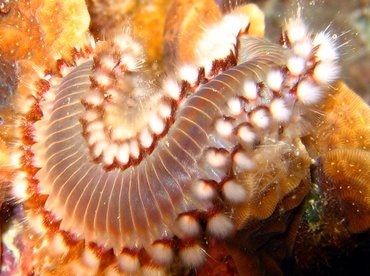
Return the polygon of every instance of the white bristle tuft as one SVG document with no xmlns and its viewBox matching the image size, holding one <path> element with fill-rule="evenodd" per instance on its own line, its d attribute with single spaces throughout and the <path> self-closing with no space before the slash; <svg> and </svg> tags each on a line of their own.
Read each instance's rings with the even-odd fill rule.
<svg viewBox="0 0 370 276">
<path fill-rule="evenodd" d="M 15 177 L 15 178 L 13 181 L 12 190 L 12 194 L 16 199 L 20 201 L 24 201 L 28 199 L 30 196 L 29 192 L 28 191 L 27 174 L 24 172 L 19 172 Z"/>
<path fill-rule="evenodd" d="M 246 80 L 243 85 L 243 96 L 245 97 L 249 100 L 256 100 L 258 95 L 258 88 L 256 82 L 255 82 L 252 80 Z"/>
<path fill-rule="evenodd" d="M 140 154 L 140 150 L 138 141 L 134 140 L 133 139 L 130 143 L 130 156 L 136 159 L 139 158 Z"/>
<path fill-rule="evenodd" d="M 220 168 L 224 167 L 227 163 L 228 159 L 227 155 L 225 153 L 214 150 L 211 150 L 206 153 L 206 159 L 209 165 L 216 168 Z"/>
<path fill-rule="evenodd" d="M 89 104 L 94 106 L 98 106 L 102 104 L 104 102 L 104 98 L 100 92 L 96 90 L 91 90 L 91 92 L 85 97 L 85 101 Z"/>
<path fill-rule="evenodd" d="M 86 248 L 83 253 L 81 257 L 83 264 L 90 268 L 95 269 L 99 266 L 100 262 L 99 258 L 97 256 L 93 251 L 92 249 L 88 248 Z"/>
<path fill-rule="evenodd" d="M 128 71 L 134 72 L 141 68 L 144 62 L 144 60 L 133 55 L 129 54 L 125 54 L 121 56 L 121 64 L 124 64 Z"/>
<path fill-rule="evenodd" d="M 103 69 L 108 71 L 112 71 L 117 64 L 117 60 L 116 62 L 110 55 L 104 55 L 106 56 L 102 56 L 99 61 Z"/>
<path fill-rule="evenodd" d="M 206 256 L 205 252 L 203 248 L 197 244 L 193 244 L 191 245 L 181 249 L 179 254 L 181 259 L 186 266 L 191 267 L 198 267 L 205 261 L 206 257 Z"/>
<path fill-rule="evenodd" d="M 114 140 L 119 140 L 125 137 L 126 136 L 128 131 L 127 130 L 124 126 L 116 126 L 111 129 L 111 139 Z"/>
<path fill-rule="evenodd" d="M 242 105 L 240 99 L 236 97 L 233 97 L 228 100 L 227 104 L 229 108 L 230 113 L 235 116 L 235 115 L 239 115 L 242 111 Z"/>
<path fill-rule="evenodd" d="M 42 236 L 46 234 L 47 230 L 45 225 L 44 224 L 44 217 L 40 214 L 31 214 L 27 216 L 28 218 L 28 224 L 36 234 Z"/>
<path fill-rule="evenodd" d="M 138 256 L 127 253 L 123 253 L 117 257 L 118 261 L 119 268 L 124 272 L 130 273 L 134 273 L 137 272 L 140 266 L 140 262 L 139 261 Z"/>
<path fill-rule="evenodd" d="M 175 100 L 177 100 L 180 98 L 181 92 L 181 88 L 177 81 L 171 78 L 167 78 L 163 83 L 163 89 L 165 94 L 171 98 Z"/>
<path fill-rule="evenodd" d="M 307 35 L 307 27 L 304 23 L 300 17 L 297 18 L 291 19 L 290 19 L 287 24 L 286 27 L 286 32 L 289 40 L 291 44 L 293 44 L 303 40 Z"/>
<path fill-rule="evenodd" d="M 192 186 L 192 190 L 194 194 L 197 198 L 201 200 L 208 201 L 212 199 L 215 195 L 215 191 L 211 184 L 208 183 L 204 181 L 198 180 Z"/>
<path fill-rule="evenodd" d="M 238 135 L 243 142 L 250 144 L 254 143 L 257 139 L 257 135 L 253 132 L 251 128 L 247 126 L 241 126 L 238 130 Z"/>
<path fill-rule="evenodd" d="M 97 143 L 100 143 L 105 140 L 105 133 L 103 131 L 99 131 L 98 130 L 91 132 L 89 136 L 88 134 L 87 141 L 90 146 L 91 146 Z"/>
<path fill-rule="evenodd" d="M 146 276 L 166 276 L 167 274 L 163 268 L 157 266 L 149 265 L 144 265 L 141 270 L 141 274 L 139 275 Z"/>
<path fill-rule="evenodd" d="M 297 76 L 303 73 L 305 69 L 306 64 L 306 60 L 304 58 L 300 57 L 293 56 L 288 59 L 287 66 L 288 69 L 292 75 Z"/>
<path fill-rule="evenodd" d="M 94 143 L 93 150 L 94 151 L 92 151 L 95 158 L 99 158 L 97 157 L 101 156 L 108 146 L 108 143 L 104 141 L 100 141 L 95 144 Z"/>
<path fill-rule="evenodd" d="M 267 73 L 267 77 L 266 78 L 267 84 L 271 90 L 278 91 L 280 90 L 284 79 L 282 72 L 278 70 L 272 70 Z"/>
<path fill-rule="evenodd" d="M 226 199 L 231 202 L 236 204 L 244 202 L 247 196 L 246 191 L 241 185 L 232 180 L 228 180 L 230 181 L 225 182 L 222 188 L 223 193 Z"/>
<path fill-rule="evenodd" d="M 239 151 L 235 153 L 233 157 L 233 160 L 236 166 L 237 166 L 236 171 L 240 171 L 251 170 L 255 168 L 255 165 L 253 161 L 246 153 L 242 151 Z"/>
<path fill-rule="evenodd" d="M 224 16 L 224 17 L 221 24 L 224 25 L 223 28 L 224 29 L 232 33 L 229 33 L 235 37 L 241 32 L 247 31 L 246 30 L 250 22 L 249 17 L 242 13 L 239 13 L 235 12 L 230 14 Z"/>
<path fill-rule="evenodd" d="M 311 55 L 313 48 L 312 42 L 310 39 L 306 39 L 302 41 L 293 45 L 293 50 L 296 55 L 301 57 L 305 59 L 309 58 L 310 54 Z"/>
<path fill-rule="evenodd" d="M 318 47 L 317 51 L 316 52 L 316 57 L 321 61 L 333 61 L 337 59 L 338 58 L 338 54 L 334 41 L 330 36 L 330 33 L 324 32 L 320 32 L 320 33 L 316 35 L 313 41 L 313 45 Z"/>
<path fill-rule="evenodd" d="M 94 72 L 94 77 L 95 81 L 100 85 L 98 86 L 106 87 L 110 86 L 112 84 L 112 80 L 109 76 L 102 72 L 96 72 L 95 74 Z"/>
<path fill-rule="evenodd" d="M 149 250 L 150 255 L 155 262 L 162 265 L 169 265 L 172 261 L 174 257 L 174 254 L 172 249 L 170 245 L 168 244 L 160 243 L 156 243 L 152 245 Z"/>
<path fill-rule="evenodd" d="M 286 122 L 290 119 L 291 115 L 291 110 L 287 108 L 285 101 L 282 99 L 277 99 L 273 100 L 270 106 L 270 111 L 272 115 L 273 118 L 279 122 Z"/>
<path fill-rule="evenodd" d="M 258 128 L 265 129 L 270 125 L 270 119 L 265 109 L 260 109 L 251 113 L 251 121 L 254 125 L 258 127 Z"/>
<path fill-rule="evenodd" d="M 149 121 L 149 126 L 153 133 L 156 133 L 154 134 L 159 135 L 164 131 L 165 127 L 165 123 L 160 117 L 156 115 L 152 115 Z"/>
<path fill-rule="evenodd" d="M 107 148 L 104 150 L 103 155 L 103 161 L 105 165 L 109 165 L 108 166 L 113 164 L 115 156 L 116 156 L 116 151 L 117 153 L 118 148 L 117 144 L 113 143 L 110 143 Z"/>
<path fill-rule="evenodd" d="M 223 119 L 218 119 L 217 121 L 216 119 L 215 126 L 216 132 L 223 137 L 227 137 L 231 135 L 233 131 L 233 126 L 231 122 Z"/>
<path fill-rule="evenodd" d="M 171 105 L 167 103 L 161 102 L 159 106 L 159 113 L 162 117 L 163 118 L 165 119 L 171 117 L 172 110 L 171 109 Z"/>
<path fill-rule="evenodd" d="M 124 165 L 125 165 L 129 162 L 130 154 L 130 149 L 128 144 L 127 143 L 123 143 L 125 144 L 119 145 L 117 155 L 116 157 L 118 161 L 119 162 Z"/>
<path fill-rule="evenodd" d="M 309 80 L 303 80 L 298 84 L 297 89 L 297 96 L 300 102 L 301 101 L 304 105 L 309 105 L 317 103 L 321 100 L 322 96 L 322 92 L 319 87 Z"/>
<path fill-rule="evenodd" d="M 187 81 L 191 86 L 194 86 L 196 83 L 198 79 L 198 71 L 197 67 L 189 65 L 184 65 L 180 67 L 179 74 L 180 79 Z"/>
<path fill-rule="evenodd" d="M 139 137 L 140 141 L 140 143 L 144 148 L 148 148 L 152 145 L 153 141 L 153 138 L 148 129 L 147 130 L 146 128 L 142 130 Z"/>
<path fill-rule="evenodd" d="M 188 237 L 194 237 L 199 235 L 201 228 L 200 230 L 200 226 L 196 219 L 193 216 L 189 215 L 184 215 L 180 216 L 177 222 L 179 228 L 183 236 Z"/>
<path fill-rule="evenodd" d="M 213 235 L 219 238 L 225 238 L 231 234 L 234 230 L 234 226 L 230 218 L 229 218 L 223 214 L 219 213 L 210 218 L 207 223 L 207 231 Z"/>
<path fill-rule="evenodd" d="M 212 68 L 212 61 L 219 59 L 225 59 L 231 53 L 235 51 L 235 47 L 237 40 L 237 36 L 240 32 L 244 32 L 248 26 L 249 22 L 249 18 L 243 14 L 236 13 L 230 14 L 224 16 L 220 22 L 212 26 L 206 28 L 201 39 L 197 43 L 196 47 L 196 51 L 198 58 L 198 66 L 204 67 L 206 74 L 209 74 Z"/>
<path fill-rule="evenodd" d="M 86 125 L 86 131 L 91 133 L 100 132 L 98 133 L 102 132 L 104 138 L 104 123 L 102 121 L 98 120 L 92 122 Z"/>
<path fill-rule="evenodd" d="M 332 62 L 322 62 L 315 66 L 313 75 L 315 80 L 320 83 L 323 84 L 327 84 L 332 82 L 337 79 L 340 70 L 338 65 Z"/>
<path fill-rule="evenodd" d="M 87 122 L 91 122 L 99 118 L 100 116 L 98 112 L 94 110 L 86 110 L 83 116 L 83 119 L 87 121 Z"/>
<path fill-rule="evenodd" d="M 48 246 L 49 247 L 48 249 L 50 253 L 54 256 L 64 256 L 68 253 L 69 249 L 61 233 L 56 233 L 51 240 Z"/>
</svg>

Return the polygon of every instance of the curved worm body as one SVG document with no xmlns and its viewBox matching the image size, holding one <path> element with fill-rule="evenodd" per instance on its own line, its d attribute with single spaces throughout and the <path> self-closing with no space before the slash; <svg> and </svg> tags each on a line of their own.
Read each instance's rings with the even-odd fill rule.
<svg viewBox="0 0 370 276">
<path fill-rule="evenodd" d="M 240 205 L 253 200 L 254 195 L 260 193 L 258 183 L 253 183 L 252 188 L 239 176 L 258 172 L 261 161 L 257 155 L 258 149 L 273 145 L 291 145 L 302 133 L 294 130 L 294 126 L 301 123 L 301 115 L 307 105 L 319 102 L 321 98 L 321 86 L 334 76 L 318 75 L 319 67 L 333 65 L 333 60 L 325 60 L 320 54 L 321 45 L 332 43 L 324 39 L 318 44 L 306 37 L 296 38 L 288 32 L 289 48 L 273 44 L 264 40 L 245 37 L 238 37 L 239 48 L 231 56 L 213 63 L 206 71 L 184 69 L 179 73 L 181 81 L 168 77 L 160 88 L 146 77 L 140 68 L 142 61 L 140 46 L 127 38 L 98 44 L 94 56 L 72 70 L 38 99 L 42 114 L 34 124 L 32 154 L 26 153 L 26 157 L 33 159 L 33 169 L 27 171 L 29 178 L 37 179 L 36 197 L 40 197 L 40 209 L 47 214 L 53 224 L 60 224 L 58 229 L 105 249 L 113 249 L 121 270 L 125 272 L 135 272 L 146 260 L 140 252 L 144 251 L 156 265 L 171 265 L 176 251 L 187 266 L 195 267 L 200 265 L 205 257 L 201 239 L 208 234 L 220 239 L 228 237 L 239 227 L 239 218 L 230 216 Z M 309 51 L 303 53 L 294 48 L 300 43 L 308 43 Z M 97 257 L 88 256 L 84 266 L 90 266 Z"/>
</svg>

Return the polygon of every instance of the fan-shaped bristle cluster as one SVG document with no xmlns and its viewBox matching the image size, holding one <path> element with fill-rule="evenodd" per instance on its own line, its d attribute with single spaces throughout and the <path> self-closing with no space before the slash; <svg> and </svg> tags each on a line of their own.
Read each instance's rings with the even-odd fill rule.
<svg viewBox="0 0 370 276">
<path fill-rule="evenodd" d="M 102 161 L 107 167 L 127 167 L 131 162 L 137 163 L 143 156 L 143 152 L 151 151 L 157 139 L 165 133 L 172 114 L 172 101 L 170 97 L 162 96 L 149 81 L 143 70 L 144 62 L 144 51 L 141 46 L 127 34 L 125 35 L 117 36 L 110 42 L 99 42 L 94 57 L 94 62 L 92 66 L 93 73 L 91 77 L 91 90 L 82 100 L 86 110 L 82 118 L 84 132 L 92 157 L 96 160 Z"/>
</svg>

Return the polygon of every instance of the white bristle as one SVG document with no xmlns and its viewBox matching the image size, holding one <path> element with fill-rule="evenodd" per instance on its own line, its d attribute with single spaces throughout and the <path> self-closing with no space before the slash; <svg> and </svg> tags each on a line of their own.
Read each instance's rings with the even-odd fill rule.
<svg viewBox="0 0 370 276">
<path fill-rule="evenodd" d="M 300 57 L 293 56 L 288 59 L 287 66 L 288 69 L 292 75 L 297 76 L 303 73 L 306 65 L 306 61 L 304 58 Z"/>
<path fill-rule="evenodd" d="M 167 274 L 165 270 L 161 267 L 151 265 L 147 264 L 143 266 L 141 270 L 141 274 L 139 275 L 146 276 L 166 276 Z"/>
<path fill-rule="evenodd" d="M 238 135 L 242 141 L 244 141 L 246 143 L 254 143 L 257 139 L 257 135 L 252 131 L 250 127 L 246 126 L 241 126 L 238 130 Z"/>
<path fill-rule="evenodd" d="M 184 65 L 180 67 L 179 74 L 180 79 L 187 81 L 191 86 L 194 86 L 198 79 L 198 71 L 197 67 L 189 65 Z"/>
<path fill-rule="evenodd" d="M 28 175 L 24 172 L 19 172 L 13 181 L 12 190 L 12 194 L 17 200 L 24 201 L 28 199 L 30 195 L 28 191 L 27 176 Z"/>
<path fill-rule="evenodd" d="M 314 46 L 317 46 L 318 48 L 316 52 L 316 56 L 319 60 L 324 61 L 333 61 L 337 59 L 338 58 L 338 54 L 334 41 L 330 36 L 330 33 L 324 32 L 320 32 L 320 33 L 316 35 L 313 41 Z"/>
<path fill-rule="evenodd" d="M 213 167 L 217 168 L 221 168 L 225 166 L 227 164 L 228 158 L 226 154 L 225 153 L 214 150 L 211 150 L 206 153 L 206 159 L 209 164 Z"/>
<path fill-rule="evenodd" d="M 215 123 L 215 128 L 218 134 L 222 136 L 223 137 L 227 137 L 231 135 L 233 131 L 233 126 L 231 122 L 223 119 L 217 119 Z"/>
<path fill-rule="evenodd" d="M 167 78 L 163 83 L 163 87 L 164 93 L 174 100 L 178 100 L 180 98 L 181 92 L 181 88 L 177 81 L 171 78 Z"/>
<path fill-rule="evenodd" d="M 280 122 L 286 122 L 290 119 L 291 115 L 291 110 L 287 108 L 285 101 L 282 99 L 276 99 L 274 100 L 273 100 L 270 107 L 270 111 L 274 119 Z"/>
<path fill-rule="evenodd" d="M 189 267 L 198 267 L 205 261 L 206 255 L 204 249 L 202 248 L 197 244 L 193 244 L 193 245 L 185 247 L 180 250 L 180 257 L 184 264 Z"/>
<path fill-rule="evenodd" d="M 87 121 L 87 122 L 91 122 L 99 118 L 100 117 L 99 113 L 95 110 L 88 110 L 84 113 L 83 118 L 83 119 Z"/>
<path fill-rule="evenodd" d="M 293 44 L 303 40 L 307 35 L 307 27 L 304 23 L 300 17 L 292 19 L 290 19 L 286 26 L 286 30 L 288 38 L 291 44 Z"/>
<path fill-rule="evenodd" d="M 92 132 L 88 135 L 87 141 L 90 146 L 94 145 L 95 144 L 105 140 L 105 133 L 102 131 L 97 130 Z"/>
<path fill-rule="evenodd" d="M 114 264 L 109 265 L 105 270 L 104 268 L 103 275 L 106 276 L 121 276 L 121 274 L 118 269 L 117 265 L 113 263 Z"/>
<path fill-rule="evenodd" d="M 258 88 L 256 82 L 255 82 L 252 80 L 246 80 L 243 85 L 243 96 L 247 98 L 249 100 L 256 100 L 256 99 L 258 95 Z"/>
<path fill-rule="evenodd" d="M 196 219 L 192 216 L 188 215 L 184 215 L 180 216 L 177 222 L 178 224 L 178 226 L 182 234 L 186 237 L 192 237 L 197 236 L 200 232 L 200 226 Z"/>
<path fill-rule="evenodd" d="M 150 255 L 156 263 L 163 265 L 168 265 L 172 262 L 174 255 L 173 251 L 170 245 L 168 244 L 158 243 L 156 243 L 152 245 L 149 250 Z"/>
<path fill-rule="evenodd" d="M 81 259 L 84 264 L 85 265 L 90 268 L 97 268 L 99 265 L 100 261 L 96 254 L 94 253 L 92 249 L 88 248 L 86 249 L 85 249 L 81 257 Z"/>
<path fill-rule="evenodd" d="M 250 21 L 248 16 L 244 15 L 246 14 L 234 12 L 224 16 L 222 20 L 222 24 L 225 26 L 222 28 L 230 32 L 235 38 L 240 32 L 244 32 L 248 26 Z"/>
<path fill-rule="evenodd" d="M 144 148 L 148 148 L 152 145 L 153 141 L 153 138 L 148 129 L 147 130 L 146 128 L 142 130 L 139 137 L 140 141 L 140 143 Z"/>
<path fill-rule="evenodd" d="M 116 127 L 112 127 L 111 132 L 111 139 L 114 140 L 119 140 L 125 138 L 127 137 L 125 136 L 129 134 L 128 133 L 127 129 L 123 126 L 114 126 Z"/>
<path fill-rule="evenodd" d="M 237 167 L 237 171 L 251 170 L 255 168 L 255 165 L 253 161 L 245 152 L 239 151 L 234 154 L 233 159 L 234 162 Z"/>
<path fill-rule="evenodd" d="M 165 119 L 170 117 L 172 112 L 171 107 L 172 106 L 168 103 L 161 102 L 159 106 L 159 113 L 162 117 L 163 118 Z"/>
<path fill-rule="evenodd" d="M 152 115 L 149 121 L 149 126 L 153 133 L 159 135 L 164 131 L 165 127 L 165 123 L 160 117 L 155 114 L 156 115 Z"/>
<path fill-rule="evenodd" d="M 115 66 L 117 65 L 117 61 L 114 60 L 111 56 L 107 55 L 106 55 L 102 57 L 101 56 L 100 61 L 99 61 L 103 69 L 110 71 L 112 71 Z"/>
<path fill-rule="evenodd" d="M 241 185 L 232 180 L 230 180 L 223 184 L 222 190 L 224 195 L 227 200 L 233 203 L 243 203 L 247 196 L 246 191 Z"/>
<path fill-rule="evenodd" d="M 97 158 L 103 154 L 103 153 L 106 149 L 108 145 L 107 142 L 103 141 L 98 141 L 100 142 L 95 143 L 93 147 L 93 154 L 95 158 Z"/>
<path fill-rule="evenodd" d="M 215 195 L 215 191 L 211 184 L 208 183 L 204 181 L 198 180 L 192 186 L 192 190 L 194 194 L 198 199 L 206 201 L 211 200 Z"/>
<path fill-rule="evenodd" d="M 112 83 L 112 81 L 110 77 L 104 73 L 102 72 L 96 72 L 94 75 L 94 77 L 95 81 L 100 85 L 98 86 L 106 87 L 111 85 Z"/>
<path fill-rule="evenodd" d="M 233 232 L 234 228 L 234 226 L 230 218 L 229 218 L 223 214 L 219 213 L 210 218 L 207 223 L 207 231 L 213 235 L 220 238 L 224 238 L 228 236 Z"/>
<path fill-rule="evenodd" d="M 144 62 L 143 58 L 139 58 L 133 55 L 129 54 L 123 54 L 121 57 L 121 64 L 124 64 L 128 71 L 134 72 L 141 68 Z"/>
<path fill-rule="evenodd" d="M 336 63 L 330 62 L 322 62 L 315 66 L 313 75 L 315 80 L 320 83 L 323 84 L 327 84 L 332 82 L 337 79 L 337 78 L 339 74 L 339 68 Z"/>
<path fill-rule="evenodd" d="M 297 89 L 297 96 L 300 102 L 301 101 L 304 105 L 309 105 L 317 103 L 321 100 L 322 96 L 322 92 L 319 87 L 309 80 L 303 80 L 298 84 Z"/>
<path fill-rule="evenodd" d="M 100 92 L 96 90 L 92 90 L 85 98 L 85 101 L 89 104 L 94 106 L 98 106 L 102 104 L 104 102 L 104 98 Z"/>
<path fill-rule="evenodd" d="M 240 99 L 236 97 L 233 97 L 229 99 L 227 103 L 230 111 L 232 115 L 239 115 L 242 111 L 242 105 Z"/>
<path fill-rule="evenodd" d="M 265 109 L 260 109 L 251 113 L 251 121 L 254 125 L 258 127 L 258 128 L 265 129 L 270 125 L 270 119 Z"/>
<path fill-rule="evenodd" d="M 310 54 L 311 55 L 313 47 L 312 42 L 310 39 L 306 39 L 302 41 L 298 43 L 297 43 L 293 46 L 293 50 L 296 55 L 301 57 L 305 59 L 309 58 Z"/>
<path fill-rule="evenodd" d="M 124 165 L 126 165 L 128 163 L 130 155 L 130 151 L 129 146 L 127 143 L 123 143 L 125 144 L 119 145 L 117 155 L 116 157 L 119 162 Z"/>
<path fill-rule="evenodd" d="M 280 90 L 284 79 L 283 76 L 282 72 L 278 70 L 271 70 L 273 71 L 269 71 L 266 78 L 267 84 L 271 90 L 278 91 Z"/>
<path fill-rule="evenodd" d="M 104 135 L 104 123 L 102 121 L 98 120 L 92 122 L 88 124 L 87 123 L 86 130 L 86 131 L 91 133 L 100 132 Z"/>
<path fill-rule="evenodd" d="M 54 234 L 48 246 L 48 249 L 50 253 L 54 256 L 63 256 L 67 254 L 69 250 L 69 249 L 62 235 L 63 234 L 57 233 L 55 234 Z"/>
<path fill-rule="evenodd" d="M 37 235 L 43 236 L 47 231 L 46 227 L 44 224 L 44 217 L 40 214 L 31 214 L 27 216 L 28 218 L 28 224 Z"/>
<path fill-rule="evenodd" d="M 140 154 L 140 150 L 138 142 L 139 141 L 133 140 L 130 143 L 130 156 L 131 156 L 136 159 L 139 158 Z"/>
<path fill-rule="evenodd" d="M 140 266 L 140 263 L 138 258 L 136 255 L 132 255 L 128 253 L 123 253 L 117 257 L 118 261 L 119 268 L 124 272 L 130 273 L 134 273 L 137 272 Z"/>
<path fill-rule="evenodd" d="M 112 165 L 114 161 L 118 147 L 117 144 L 113 143 L 110 143 L 107 148 L 104 150 L 103 155 L 103 161 L 105 165 Z"/>
<path fill-rule="evenodd" d="M 198 66 L 204 67 L 206 74 L 209 74 L 212 67 L 212 61 L 219 59 L 223 59 L 230 55 L 230 53 L 234 52 L 238 33 L 240 32 L 244 32 L 247 27 L 249 23 L 249 18 L 243 14 L 233 13 L 235 14 L 229 14 L 224 16 L 220 22 L 210 27 L 206 27 L 202 37 L 198 41 L 196 45 L 196 51 L 198 58 Z"/>
</svg>

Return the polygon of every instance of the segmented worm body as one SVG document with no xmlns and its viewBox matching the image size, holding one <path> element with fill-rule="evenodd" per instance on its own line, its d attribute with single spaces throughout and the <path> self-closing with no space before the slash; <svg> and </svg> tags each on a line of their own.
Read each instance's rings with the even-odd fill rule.
<svg viewBox="0 0 370 276">
<path fill-rule="evenodd" d="M 322 96 L 321 87 L 333 79 L 334 73 L 318 74 L 330 66 L 336 70 L 334 54 L 327 56 L 319 51 L 334 52 L 332 41 L 323 34 L 316 41 L 291 29 L 287 30 L 286 45 L 276 45 L 265 40 L 248 37 L 244 27 L 237 31 L 236 47 L 219 53 L 232 53 L 222 58 L 208 61 L 202 57 L 202 66 L 194 68 L 184 65 L 175 76 L 168 75 L 161 86 L 149 80 L 141 69 L 142 51 L 137 43 L 125 35 L 110 42 L 100 42 L 90 57 L 56 81 L 45 79 L 47 90 L 36 100 L 42 115 L 33 122 L 31 150 L 24 153 L 25 159 L 33 159 L 32 168 L 25 171 L 29 178 L 37 179 L 35 197 L 39 197 L 40 212 L 33 215 L 42 221 L 47 217 L 47 223 L 58 226 L 58 231 L 63 231 L 105 250 L 113 249 L 121 272 L 134 272 L 146 264 L 148 254 L 151 264 L 159 266 L 170 266 L 177 253 L 186 266 L 197 267 L 204 261 L 203 237 L 209 235 L 221 239 L 228 237 L 240 226 L 240 218 L 232 216 L 238 206 L 253 200 L 255 194 L 261 194 L 259 184 L 243 181 L 241 175 L 258 173 L 261 160 L 257 153 L 259 148 L 274 145 L 278 155 L 285 153 L 283 149 L 291 146 L 302 133 L 292 127 L 303 122 L 302 115 L 307 111 L 306 106 L 319 102 Z M 87 246 L 83 258 L 83 266 L 94 271 L 99 264 L 98 258 Z M 298 19 L 296 23 L 302 30 L 306 27 Z M 287 194 L 293 186 L 279 192 Z M 39 233 L 46 231 L 42 222 Z M 29 131 L 25 134 L 24 139 L 29 139 Z"/>
</svg>

